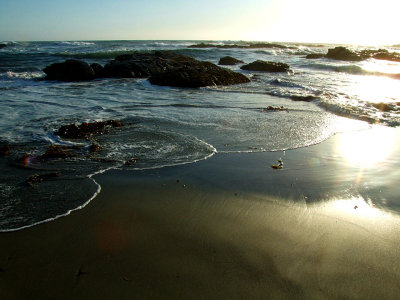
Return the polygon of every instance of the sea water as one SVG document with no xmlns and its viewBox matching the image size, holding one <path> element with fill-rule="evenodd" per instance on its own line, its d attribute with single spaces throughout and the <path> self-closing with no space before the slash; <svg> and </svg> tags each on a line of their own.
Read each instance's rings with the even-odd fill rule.
<svg viewBox="0 0 400 300">
<path fill-rule="evenodd" d="M 281 43 L 284 47 L 256 49 L 236 48 L 187 48 L 199 41 L 73 41 L 69 42 L 6 42 L 7 46 L 0 51 L 0 145 L 11 145 L 11 154 L 0 158 L 2 171 L 0 175 L 0 231 L 13 230 L 52 219 L 84 206 L 100 192 L 100 186 L 92 179 L 93 175 L 111 168 L 122 168 L 134 170 L 191 163 L 208 158 L 218 152 L 251 152 L 287 150 L 316 144 L 339 132 L 368 128 L 375 123 L 395 127 L 400 125 L 400 92 L 399 85 L 400 63 L 373 59 L 360 62 L 333 61 L 325 58 L 312 60 L 304 58 L 308 54 L 326 52 L 335 45 Z M 90 63 L 106 64 L 118 55 L 147 50 L 170 50 L 205 61 L 217 63 L 221 57 L 230 55 L 247 63 L 257 60 L 283 62 L 290 65 L 291 71 L 286 73 L 266 73 L 240 70 L 240 65 L 226 67 L 232 70 L 243 73 L 251 79 L 251 83 L 229 86 L 213 86 L 195 89 L 156 86 L 143 79 L 100 79 L 87 82 L 58 82 L 41 80 L 44 76 L 42 69 L 50 64 L 71 59 L 80 59 Z M 123 129 L 111 130 L 108 134 L 78 141 L 65 140 L 53 134 L 61 125 L 106 120 L 120 120 L 124 125 Z M 80 154 L 72 158 L 45 160 L 36 159 L 51 144 L 76 147 Z M 30 185 L 25 182 L 33 174 L 57 174 L 39 184 Z M 100 151 L 90 154 L 88 150 L 92 142 L 101 145 Z M 381 103 L 392 105 L 390 110 L 379 110 Z M 234 43 L 228 41 L 212 42 L 219 45 Z M 281 110 L 267 110 L 268 106 L 284 108 Z M 395 47 L 386 47 L 390 51 L 400 50 Z M 135 163 L 125 164 L 133 159 Z"/>
</svg>

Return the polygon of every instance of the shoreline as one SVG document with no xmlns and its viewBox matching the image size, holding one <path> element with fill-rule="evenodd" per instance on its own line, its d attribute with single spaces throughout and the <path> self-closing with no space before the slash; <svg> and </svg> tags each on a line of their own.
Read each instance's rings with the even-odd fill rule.
<svg viewBox="0 0 400 300">
<path fill-rule="evenodd" d="M 385 133 L 391 131 L 396 140 L 392 152 L 375 166 L 363 167 L 362 175 L 360 166 L 349 153 L 349 159 L 340 155 L 341 138 L 362 136 L 363 132 L 340 133 L 317 145 L 287 151 L 250 153 L 219 153 L 206 160 L 191 164 L 140 171 L 112 170 L 93 176 L 102 188 L 101 193 L 83 209 L 78 210 L 63 218 L 19 231 L 0 233 L 0 297 L 5 299 L 92 298 L 100 299 L 121 298 L 266 298 L 378 298 L 395 299 L 399 293 L 400 265 L 397 259 L 400 242 L 400 217 L 396 210 L 380 209 L 380 203 L 368 202 L 367 196 L 378 199 L 379 187 L 398 179 L 400 132 L 399 128 L 384 128 Z M 382 198 L 388 200 L 398 194 L 398 189 L 394 184 L 386 189 Z M 284 165 L 283 170 L 273 170 L 270 166 L 282 158 Z M 376 180 L 378 191 L 373 191 Z"/>
</svg>

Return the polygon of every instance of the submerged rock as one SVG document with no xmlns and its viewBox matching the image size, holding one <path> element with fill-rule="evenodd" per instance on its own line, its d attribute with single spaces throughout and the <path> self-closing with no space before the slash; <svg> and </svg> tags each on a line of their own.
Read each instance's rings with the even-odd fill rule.
<svg viewBox="0 0 400 300">
<path fill-rule="evenodd" d="M 25 179 L 25 183 L 29 185 L 29 186 L 33 186 L 35 184 L 42 182 L 47 179 L 59 177 L 59 174 L 57 173 L 47 173 L 45 174 L 34 174 Z"/>
<path fill-rule="evenodd" d="M 10 150 L 11 150 L 9 145 L 3 145 L 1 146 L 0 147 L 0 157 L 3 156 L 5 156 L 9 154 Z"/>
<path fill-rule="evenodd" d="M 288 111 L 288 109 L 282 106 L 279 107 L 269 106 L 267 108 L 263 108 L 260 110 L 264 112 L 267 111 Z"/>
<path fill-rule="evenodd" d="M 313 96 L 311 95 L 305 96 L 294 95 L 290 97 L 292 100 L 296 101 L 300 101 L 311 102 L 311 101 L 319 99 L 319 97 Z"/>
<path fill-rule="evenodd" d="M 255 71 L 276 72 L 286 72 L 290 70 L 290 66 L 287 64 L 279 62 L 257 60 L 249 64 L 241 66 L 241 69 L 246 70 Z"/>
<path fill-rule="evenodd" d="M 239 63 L 243 63 L 243 61 L 237 59 L 230 56 L 226 56 L 221 58 L 220 59 L 218 64 L 221 65 L 235 65 Z"/>
<path fill-rule="evenodd" d="M 79 125 L 74 124 L 64 125 L 59 128 L 54 134 L 55 134 L 63 138 L 72 139 L 86 138 L 91 135 L 98 134 L 102 134 L 106 133 L 108 128 L 113 127 L 120 127 L 124 126 L 118 121 L 114 120 L 107 120 L 109 121 L 104 121 L 89 123 L 85 122 Z"/>
<path fill-rule="evenodd" d="M 327 55 L 324 54 L 315 53 L 311 54 L 308 54 L 306 57 L 306 59 L 316 59 L 323 58 Z"/>
<path fill-rule="evenodd" d="M 60 158 L 66 158 L 71 157 L 74 155 L 69 151 L 68 147 L 64 147 L 57 145 L 50 145 L 46 150 L 46 152 L 42 155 L 40 157 L 41 159 L 45 159 Z"/>
<path fill-rule="evenodd" d="M 196 88 L 199 87 L 221 85 L 230 85 L 250 82 L 250 79 L 244 75 L 224 68 L 219 67 L 209 62 L 194 61 L 186 63 L 180 67 L 152 75 L 148 80 L 153 84 L 165 86 L 184 87 Z"/>
<path fill-rule="evenodd" d="M 43 71 L 46 75 L 45 80 L 71 81 L 84 81 L 91 80 L 95 78 L 95 72 L 91 66 L 85 62 L 77 60 L 68 60 L 62 63 L 55 63 L 43 69 Z"/>
</svg>

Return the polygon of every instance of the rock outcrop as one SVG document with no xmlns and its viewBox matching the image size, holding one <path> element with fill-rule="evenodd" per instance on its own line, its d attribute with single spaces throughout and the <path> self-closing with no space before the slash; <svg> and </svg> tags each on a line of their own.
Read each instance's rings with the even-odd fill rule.
<svg viewBox="0 0 400 300">
<path fill-rule="evenodd" d="M 106 78 L 145 78 L 150 77 L 150 82 L 154 84 L 175 86 L 180 87 L 200 87 L 210 85 L 229 85 L 249 82 L 250 81 L 245 75 L 228 70 L 211 63 L 199 61 L 193 58 L 170 51 L 157 51 L 153 52 L 139 52 L 119 56 L 103 67 L 98 64 L 89 65 L 84 62 L 73 60 L 69 60 L 63 63 L 53 64 L 43 70 L 47 75 L 45 79 L 67 81 L 79 81 L 105 77 Z"/>
<path fill-rule="evenodd" d="M 241 66 L 241 69 L 246 70 L 254 71 L 275 72 L 286 72 L 290 70 L 290 66 L 287 64 L 279 62 L 257 60 L 257 61 L 252 62 L 252 63 Z"/>
<path fill-rule="evenodd" d="M 366 49 L 358 51 L 352 51 L 344 47 L 336 47 L 332 49 L 328 49 L 328 53 L 324 57 L 337 60 L 350 61 L 360 61 L 371 58 L 381 60 L 396 61 L 400 62 L 400 54 L 395 52 L 390 52 L 385 49 L 376 49 L 378 50 L 370 49 Z M 310 57 L 305 57 L 308 58 Z"/>
<path fill-rule="evenodd" d="M 91 80 L 95 78 L 95 72 L 91 66 L 85 62 L 77 60 L 68 60 L 62 63 L 55 63 L 43 69 L 43 71 L 46 75 L 45 80 L 71 81 L 84 81 Z"/>
<path fill-rule="evenodd" d="M 193 62 L 188 62 L 181 66 L 170 70 L 153 74 L 149 79 L 150 83 L 163 86 L 186 87 L 194 88 L 199 87 L 221 85 L 231 85 L 235 84 L 246 83 L 250 81 L 245 75 L 223 68 L 217 66 L 209 62 L 191 61 Z"/>
<path fill-rule="evenodd" d="M 112 127 L 121 127 L 123 126 L 119 121 L 115 120 L 107 120 L 109 121 L 104 121 L 89 123 L 85 122 L 79 125 L 73 124 L 65 125 L 61 126 L 58 130 L 53 133 L 63 138 L 71 139 L 75 139 L 86 138 L 92 135 L 97 134 L 101 135 L 107 132 L 108 129 Z"/>
<path fill-rule="evenodd" d="M 105 77 L 130 78 L 146 78 L 156 73 L 160 73 L 165 71 L 169 71 L 175 68 L 180 67 L 185 63 L 197 61 L 193 58 L 170 51 L 156 51 L 154 52 L 139 52 L 132 54 L 119 56 L 109 63 L 105 65 L 104 69 L 105 73 Z"/>
<path fill-rule="evenodd" d="M 364 59 L 361 55 L 346 48 L 341 46 L 332 49 L 328 49 L 328 53 L 326 55 L 327 58 L 338 60 L 349 61 L 360 61 Z"/>
<path fill-rule="evenodd" d="M 220 59 L 218 64 L 221 65 L 235 65 L 241 63 L 243 63 L 243 61 L 242 61 L 230 56 L 226 56 L 221 58 Z"/>
</svg>

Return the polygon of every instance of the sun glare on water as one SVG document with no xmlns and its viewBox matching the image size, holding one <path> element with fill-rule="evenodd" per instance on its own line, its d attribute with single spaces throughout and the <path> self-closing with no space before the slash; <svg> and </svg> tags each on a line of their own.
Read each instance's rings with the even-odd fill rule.
<svg viewBox="0 0 400 300">
<path fill-rule="evenodd" d="M 390 128 L 378 127 L 373 129 L 343 134 L 339 138 L 337 146 L 338 153 L 350 164 L 358 165 L 363 168 L 367 168 L 376 167 L 377 164 L 382 163 L 389 157 L 393 150 L 395 142 L 394 132 Z"/>
</svg>

